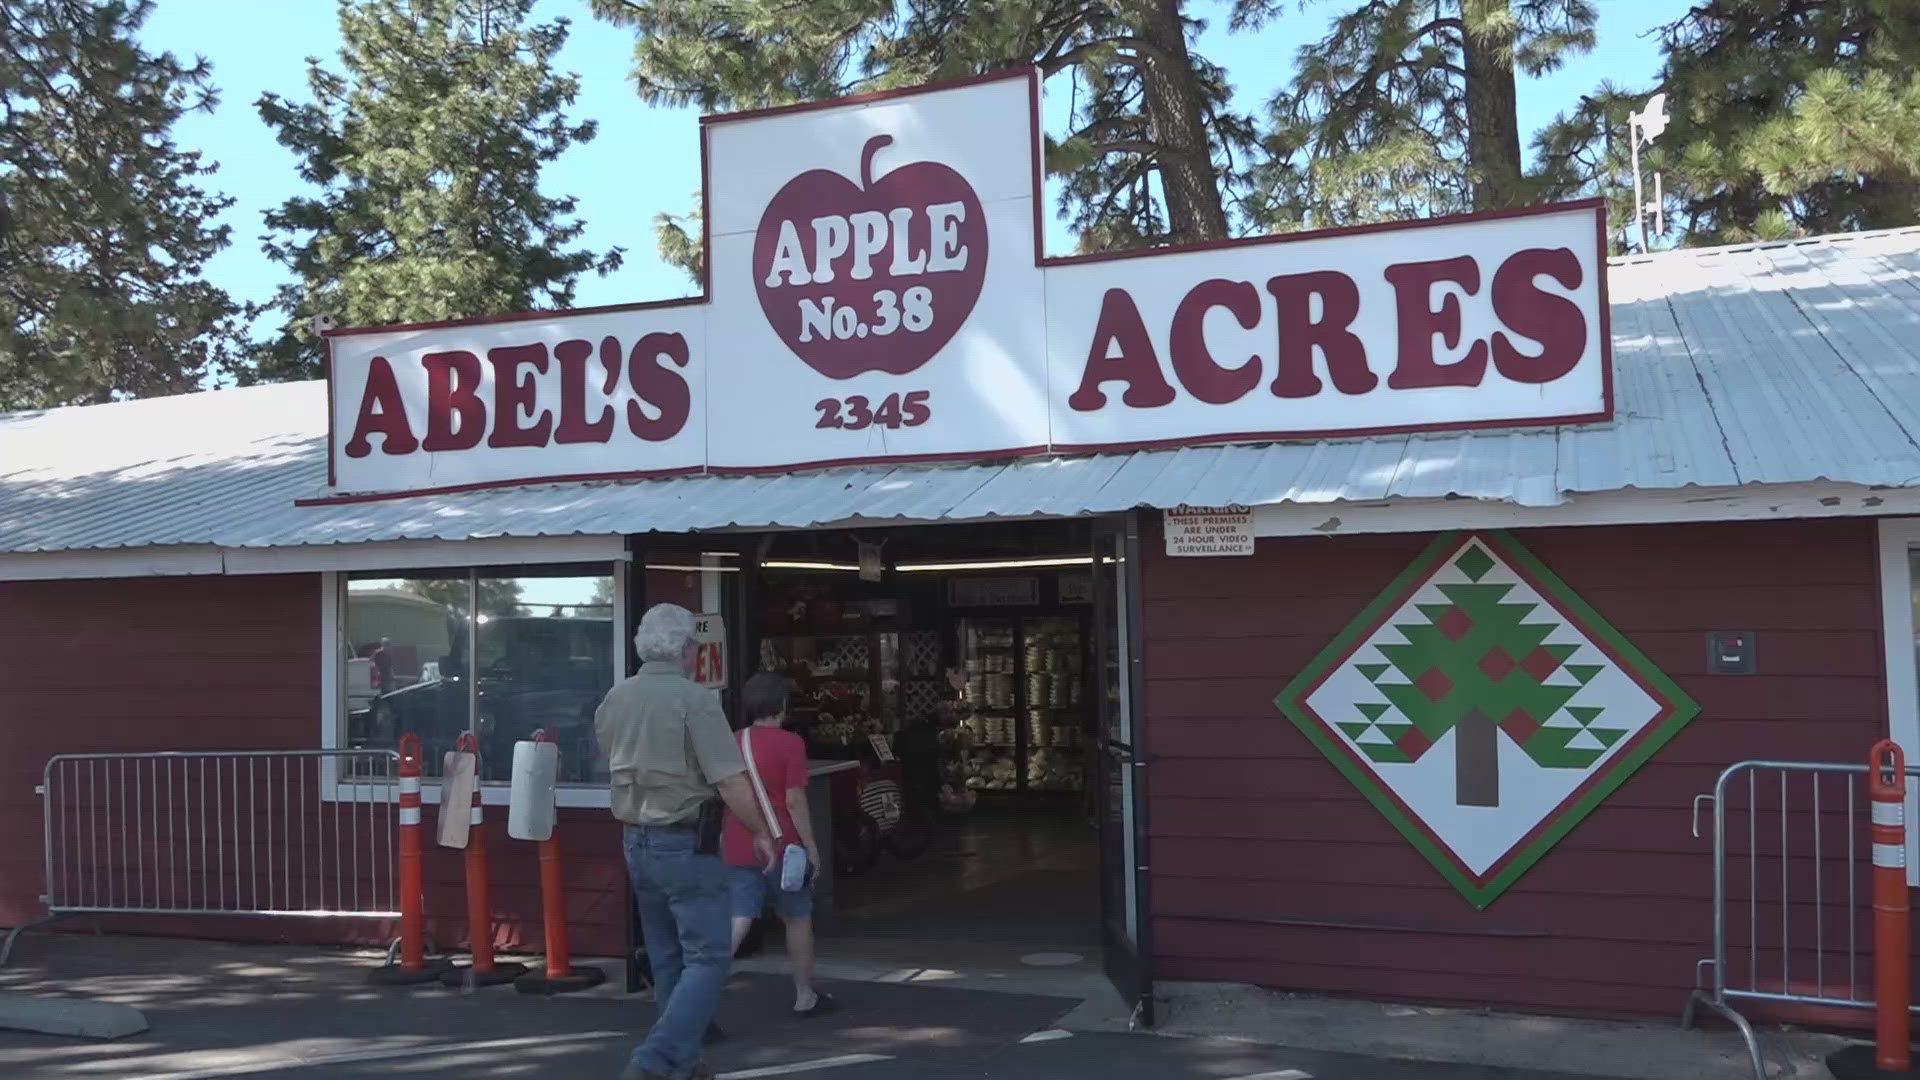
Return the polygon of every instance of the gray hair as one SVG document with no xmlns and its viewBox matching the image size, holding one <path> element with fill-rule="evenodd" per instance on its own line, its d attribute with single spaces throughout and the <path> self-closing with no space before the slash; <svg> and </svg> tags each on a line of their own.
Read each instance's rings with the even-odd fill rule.
<svg viewBox="0 0 1920 1080">
<path fill-rule="evenodd" d="M 680 662 L 694 636 L 694 616 L 685 608 L 675 604 L 663 603 L 649 608 L 643 616 L 634 637 L 637 653 L 643 662 Z"/>
</svg>

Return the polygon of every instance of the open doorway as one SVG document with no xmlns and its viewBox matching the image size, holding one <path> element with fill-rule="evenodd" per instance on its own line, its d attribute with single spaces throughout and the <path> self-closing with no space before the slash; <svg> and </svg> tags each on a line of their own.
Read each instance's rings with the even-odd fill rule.
<svg viewBox="0 0 1920 1080">
<path fill-rule="evenodd" d="M 831 776 L 836 868 L 829 933 L 950 942 L 954 948 L 1095 952 L 1099 947 L 1099 853 L 1093 753 L 1098 731 L 1093 707 L 1091 538 L 1085 523 L 1026 523 L 984 526 L 789 534 L 772 537 L 759 558 L 759 610 L 751 628 L 756 669 L 779 671 L 793 685 L 792 727 L 806 738 L 812 759 L 858 763 Z"/>
<path fill-rule="evenodd" d="M 1137 973 L 1133 776 L 1113 755 L 1131 752 L 1127 679 L 1123 550 L 1113 524 L 1080 520 L 812 531 L 745 536 L 635 540 L 637 606 L 669 599 L 726 618 L 730 687 L 757 671 L 779 672 L 792 686 L 788 726 L 805 740 L 814 770 L 815 827 L 834 871 L 817 882 L 817 918 L 825 954 L 854 949 L 920 966 L 960 968 L 1037 956 L 1115 971 L 1114 947 L 1123 947 L 1118 971 Z M 767 920 L 743 951 L 778 942 L 777 922 Z"/>
</svg>

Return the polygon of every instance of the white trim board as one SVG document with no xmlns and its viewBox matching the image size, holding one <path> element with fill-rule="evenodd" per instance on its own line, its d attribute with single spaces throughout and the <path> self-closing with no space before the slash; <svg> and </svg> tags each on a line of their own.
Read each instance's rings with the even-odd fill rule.
<svg viewBox="0 0 1920 1080">
<path fill-rule="evenodd" d="M 1558 506 L 1533 506 L 1474 499 L 1401 499 L 1373 502 L 1267 505 L 1254 507 L 1254 535 L 1270 537 L 1408 532 L 1438 532 L 1459 529 L 1513 528 L 1882 516 L 1920 513 L 1920 488 L 1881 489 L 1849 484 L 1812 483 L 1787 485 L 1752 485 L 1736 488 L 1686 488 L 1667 491 L 1630 490 L 1568 495 Z"/>
<path fill-rule="evenodd" d="M 1916 662 L 1916 646 L 1920 646 L 1920 627 L 1916 627 L 1912 567 L 1909 551 L 1920 547 L 1920 518 L 1883 519 L 1879 523 L 1880 584 L 1888 707 L 1889 736 L 1901 747 L 1909 765 L 1920 763 L 1920 667 Z M 1920 785 L 1909 783 L 1906 800 L 1907 846 L 1906 872 L 1909 885 L 1920 885 L 1920 799 Z"/>
<path fill-rule="evenodd" d="M 1627 490 L 1571 495 L 1556 506 L 1529 506 L 1475 499 L 1396 499 L 1367 502 L 1289 503 L 1254 507 L 1254 535 L 1269 537 L 1439 531 L 1470 528 L 1509 528 L 1920 515 L 1920 488 L 1879 489 L 1835 482 L 1655 491 Z M 616 535 L 448 540 L 407 540 L 265 548 L 224 548 L 208 545 L 178 545 L 100 550 L 0 553 L 0 581 L 320 572 L 626 559 L 623 536 Z M 814 530 L 790 529 L 714 530 L 720 532 L 817 531 L 837 527 L 825 524 Z M 963 525 L 974 523 L 954 520 L 933 523 Z"/>
<path fill-rule="evenodd" d="M 326 571 L 320 575 L 320 684 L 321 690 L 319 747 L 325 750 L 340 749 L 340 731 L 343 726 L 345 694 L 345 668 L 341 661 L 341 644 L 345 637 L 341 627 L 339 598 L 341 591 L 340 576 Z M 323 757 L 320 789 L 327 800 L 336 801 L 341 799 L 336 760 Z"/>
<path fill-rule="evenodd" d="M 225 549 L 223 553 L 226 574 L 268 574 L 317 571 L 356 571 L 603 561 L 618 562 L 625 558 L 625 537 L 611 535 L 453 540 L 395 541 L 275 548 Z"/>
<path fill-rule="evenodd" d="M 204 545 L 153 546 L 123 549 L 0 554 L 0 581 L 208 575 L 246 575 L 530 564 L 548 562 L 622 561 L 626 558 L 624 536 L 607 535 L 453 540 L 392 541 L 271 548 L 222 548 Z"/>
<path fill-rule="evenodd" d="M 28 581 L 73 579 L 216 575 L 223 573 L 222 550 L 213 546 L 184 545 L 120 549 L 42 552 L 0 553 L 0 581 Z"/>
</svg>

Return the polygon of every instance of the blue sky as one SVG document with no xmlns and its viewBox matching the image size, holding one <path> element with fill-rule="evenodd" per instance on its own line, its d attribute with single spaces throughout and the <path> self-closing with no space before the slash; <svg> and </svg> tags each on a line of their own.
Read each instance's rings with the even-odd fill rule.
<svg viewBox="0 0 1920 1080">
<path fill-rule="evenodd" d="M 252 103 L 265 91 L 305 100 L 305 58 L 318 55 L 334 66 L 339 41 L 334 0 L 278 0 L 265 27 L 259 0 L 161 0 L 142 37 L 148 48 L 208 58 L 222 99 L 215 113 L 187 116 L 175 129 L 179 144 L 203 151 L 221 167 L 208 183 L 238 200 L 227 216 L 235 243 L 208 265 L 208 276 L 240 300 L 266 300 L 285 275 L 260 253 L 261 213 L 299 190 L 295 161 L 260 121 Z M 577 196 L 588 227 L 583 243 L 598 250 L 617 245 L 627 248 L 626 266 L 606 278 L 582 277 L 576 297 L 581 306 L 674 297 L 693 291 L 683 275 L 656 259 L 650 232 L 654 213 L 688 209 L 699 185 L 696 113 L 644 106 L 627 80 L 632 52 L 631 32 L 593 22 L 584 0 L 539 0 L 534 13 L 540 20 L 569 17 L 575 30 L 560 58 L 562 69 L 580 74 L 583 88 L 571 116 L 599 120 L 599 137 L 547 167 L 543 189 Z M 1683 15 L 1690 0 L 1608 0 L 1600 5 L 1599 48 L 1545 79 L 1522 83 L 1518 100 L 1522 130 L 1528 135 L 1605 78 L 1629 86 L 1649 85 L 1658 68 L 1658 42 L 1645 32 Z M 1299 45 L 1318 38 L 1348 0 L 1314 0 L 1256 34 L 1227 33 L 1224 0 L 1190 4 L 1191 12 L 1212 22 L 1198 48 L 1227 69 L 1235 83 L 1237 108 L 1256 112 L 1290 72 Z M 1065 121 L 1065 83 L 1055 80 L 1046 112 L 1050 130 L 1060 131 Z M 1049 248 L 1064 252 L 1072 243 L 1057 222 L 1050 229 Z"/>
</svg>

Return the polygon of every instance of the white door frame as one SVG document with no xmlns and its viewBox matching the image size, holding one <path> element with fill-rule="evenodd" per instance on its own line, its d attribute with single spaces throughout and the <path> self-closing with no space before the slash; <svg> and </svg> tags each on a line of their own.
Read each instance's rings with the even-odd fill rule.
<svg viewBox="0 0 1920 1080">
<path fill-rule="evenodd" d="M 1889 737 L 1904 750 L 1909 765 L 1920 764 L 1920 673 L 1916 664 L 1916 645 L 1920 643 L 1920 626 L 1916 626 L 1911 551 L 1920 547 L 1920 518 L 1884 518 L 1879 521 L 1879 565 Z M 1909 885 L 1920 885 L 1920 785 L 1908 785 L 1906 812 L 1908 853 L 1907 872 Z"/>
</svg>

